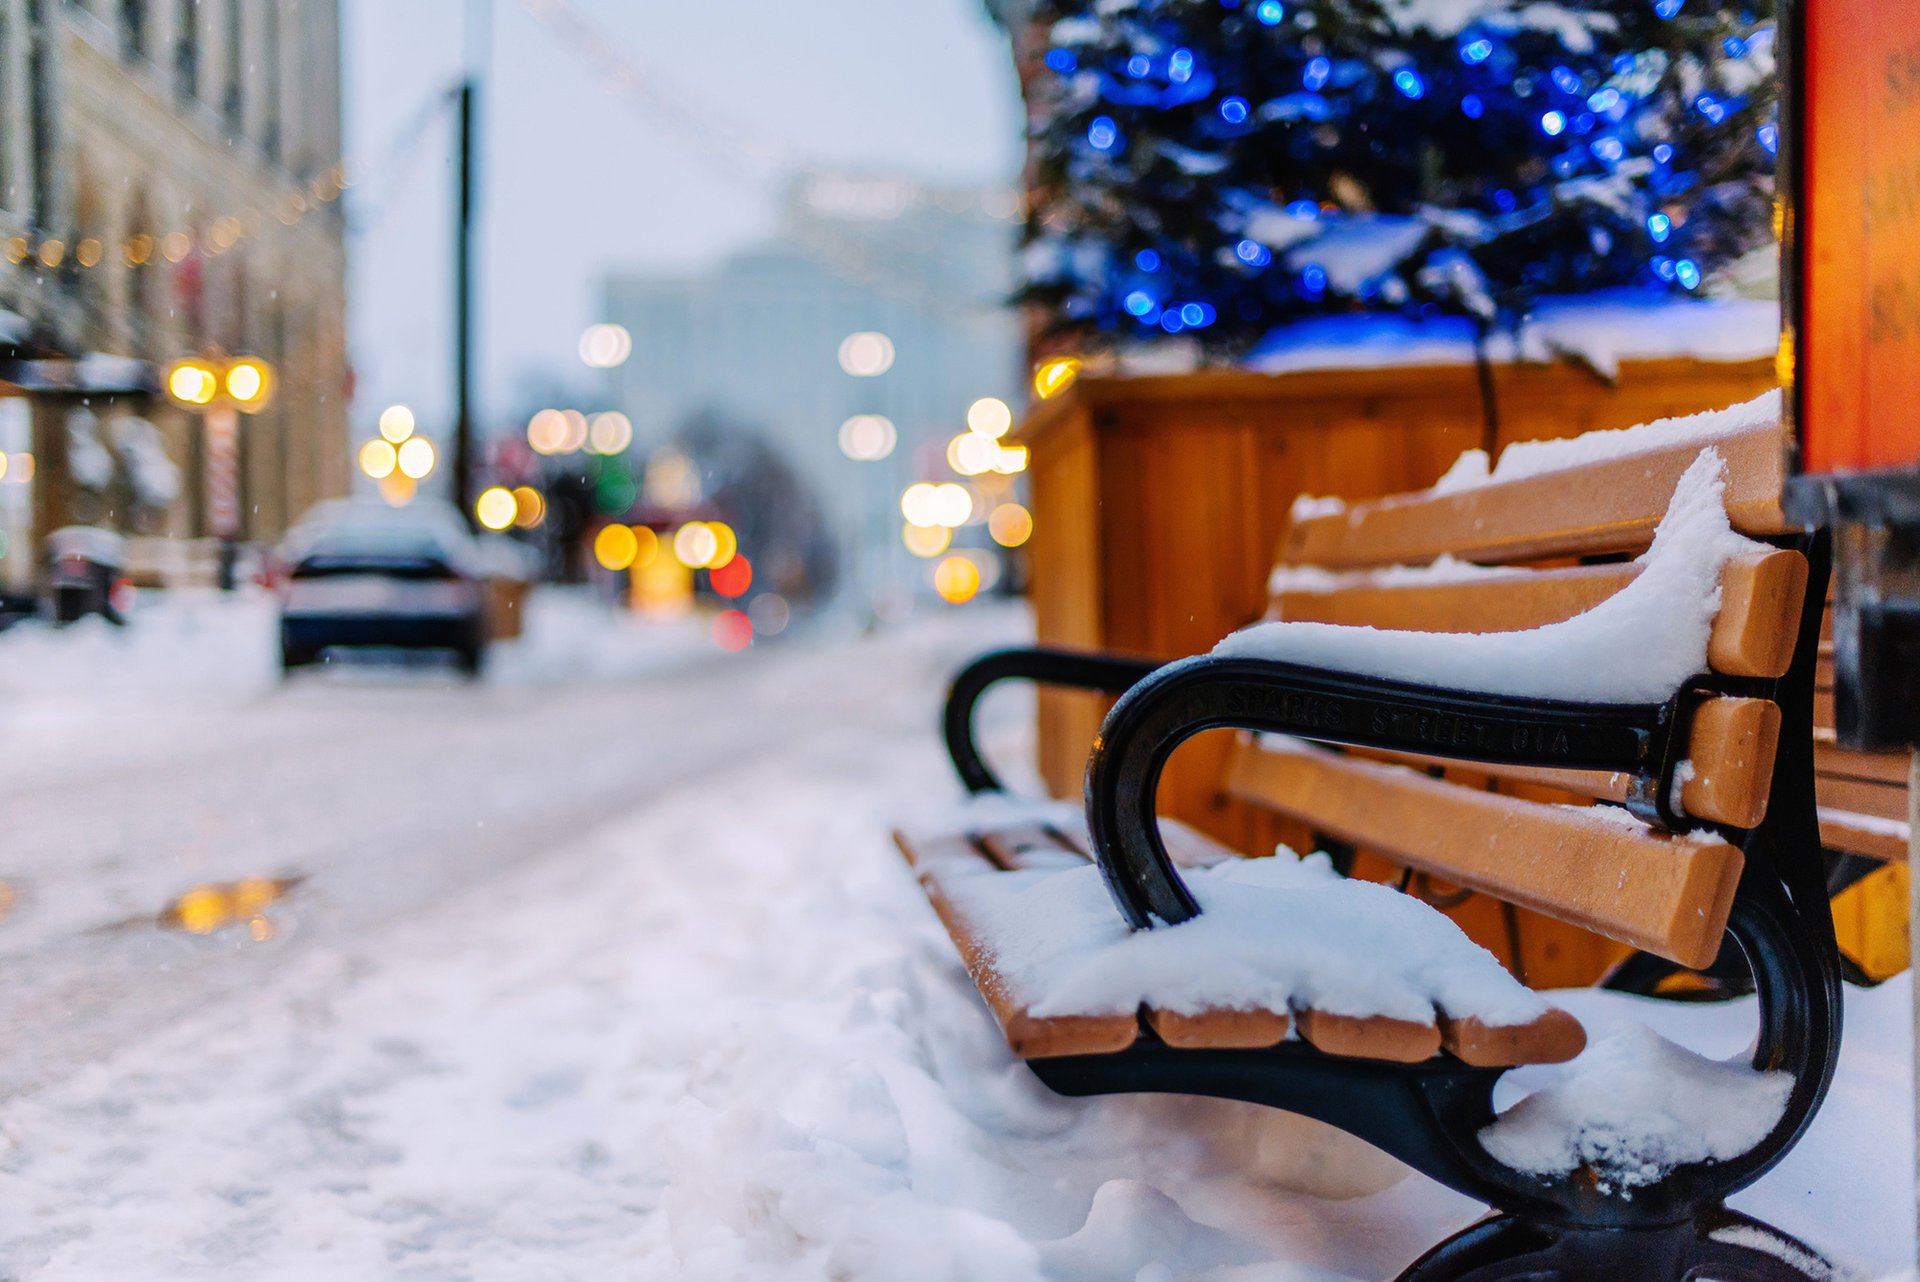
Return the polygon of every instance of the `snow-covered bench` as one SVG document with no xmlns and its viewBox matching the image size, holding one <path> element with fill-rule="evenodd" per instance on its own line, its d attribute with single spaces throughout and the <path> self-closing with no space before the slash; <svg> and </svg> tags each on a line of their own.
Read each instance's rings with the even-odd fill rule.
<svg viewBox="0 0 1920 1282">
<path fill-rule="evenodd" d="M 1226 639 L 1213 653 L 1160 667 L 1125 659 L 1028 649 L 988 655 L 955 680 L 946 739 L 975 805 L 954 830 L 898 837 L 1015 1051 L 1063 1094 L 1160 1091 L 1251 1099 L 1335 1124 L 1500 1212 L 1428 1254 L 1406 1278 L 1474 1277 L 1825 1278 L 1811 1251 L 1722 1205 L 1791 1147 L 1821 1102 L 1838 1053 L 1839 977 L 1814 804 L 1812 706 L 1827 540 L 1789 527 L 1780 507 L 1784 452 L 1777 396 L 1716 414 L 1507 450 L 1496 469 L 1469 457 L 1433 489 L 1370 502 L 1298 504 L 1274 579 L 1275 617 Z M 1493 1085 L 1510 1066 L 1572 1059 L 1586 1042 L 1579 1024 L 1528 990 L 1432 907 L 1380 885 L 1341 880 L 1323 856 L 1246 860 L 1153 814 L 1163 764 L 1191 734 L 1225 726 L 1243 731 L 1222 786 L 1338 842 L 1588 928 L 1689 969 L 1747 960 L 1763 1014 L 1752 1065 L 1701 1078 L 1698 1132 L 1641 1142 L 1617 1129 L 1621 1100 L 1586 1134 L 1579 1092 L 1495 1115 Z M 971 739 L 972 708 L 984 688 L 1013 676 L 1120 693 L 1089 759 L 1084 811 L 1006 799 Z M 1557 804 L 1511 795 L 1515 783 L 1590 799 L 1600 804 Z M 1588 1098 L 1619 1075 L 1574 1065 Z"/>
</svg>

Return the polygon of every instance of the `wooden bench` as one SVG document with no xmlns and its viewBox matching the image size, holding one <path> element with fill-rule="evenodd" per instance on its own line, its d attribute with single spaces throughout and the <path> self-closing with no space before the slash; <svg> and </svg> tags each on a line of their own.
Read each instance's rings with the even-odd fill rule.
<svg viewBox="0 0 1920 1282">
<path fill-rule="evenodd" d="M 946 711 L 946 739 L 964 784 L 977 795 L 999 787 L 971 741 L 972 707 L 993 682 L 1017 677 L 1118 693 L 1087 766 L 1084 831 L 1057 821 L 899 839 L 1011 1044 L 1045 1083 L 1066 1094 L 1159 1090 L 1250 1099 L 1331 1122 L 1499 1212 L 1411 1265 L 1405 1278 L 1630 1277 L 1828 1277 L 1808 1248 L 1724 1208 L 1724 1198 L 1759 1177 L 1798 1139 L 1823 1097 L 1837 1057 L 1840 983 L 1816 811 L 1814 701 L 1828 556 L 1826 536 L 1792 529 L 1780 511 L 1784 442 L 1777 421 L 1739 430 L 1459 489 L 1426 491 L 1300 515 L 1287 532 L 1273 598 L 1274 618 L 1433 632 L 1513 633 L 1569 619 L 1612 597 L 1631 582 L 1680 477 L 1708 447 L 1726 461 L 1725 507 L 1735 530 L 1764 544 L 1725 563 L 1704 666 L 1662 702 L 1633 704 L 1492 695 L 1267 658 L 1203 656 L 1167 665 L 1030 648 L 988 655 L 957 677 Z M 1793 1075 L 1784 1114 L 1764 1139 L 1732 1158 L 1679 1165 L 1645 1186 L 1625 1189 L 1588 1165 L 1552 1177 L 1508 1167 L 1483 1147 L 1495 1082 L 1509 1066 L 1569 1059 L 1585 1041 L 1578 1024 L 1557 1010 L 1522 1025 L 1476 1026 L 1437 1009 L 1430 1020 L 1356 1018 L 1289 1001 L 1284 1008 L 1041 1014 L 956 892 L 983 866 L 1013 872 L 1095 860 L 1119 914 L 1136 930 L 1173 929 L 1201 911 L 1181 872 L 1233 854 L 1154 817 L 1155 787 L 1169 755 L 1190 735 L 1225 726 L 1243 731 L 1223 782 L 1226 791 L 1302 821 L 1329 842 L 1384 852 L 1415 876 L 1431 876 L 1593 929 L 1680 968 L 1745 966 L 1760 994 L 1756 1067 Z M 1406 572 L 1446 557 L 1513 572 Z M 1861 767 L 1825 745 L 1824 765 Z"/>
</svg>

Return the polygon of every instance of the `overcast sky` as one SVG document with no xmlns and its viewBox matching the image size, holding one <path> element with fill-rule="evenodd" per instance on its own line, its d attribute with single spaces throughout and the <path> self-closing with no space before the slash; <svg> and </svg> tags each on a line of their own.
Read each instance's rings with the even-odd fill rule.
<svg viewBox="0 0 1920 1282">
<path fill-rule="evenodd" d="M 578 373 L 577 338 L 591 316 L 599 273 L 617 264 L 692 271 L 765 234 L 774 224 L 778 167 L 809 159 L 939 181 L 1010 182 L 1020 157 L 1018 94 L 1005 44 L 978 0 L 768 0 L 740 5 L 677 0 L 494 0 L 494 38 L 481 119 L 484 139 L 479 361 L 482 409 L 494 418 L 514 408 L 512 393 L 530 369 Z M 464 0 L 344 0 L 347 150 L 356 178 L 350 209 L 350 319 L 358 389 L 353 430 L 363 435 L 382 404 L 406 400 L 438 434 L 451 413 L 452 112 L 431 107 L 460 76 Z M 604 48 L 636 68 L 643 90 L 624 94 L 535 10 L 571 7 L 607 37 Z M 647 93 L 666 108 L 635 101 Z"/>
</svg>

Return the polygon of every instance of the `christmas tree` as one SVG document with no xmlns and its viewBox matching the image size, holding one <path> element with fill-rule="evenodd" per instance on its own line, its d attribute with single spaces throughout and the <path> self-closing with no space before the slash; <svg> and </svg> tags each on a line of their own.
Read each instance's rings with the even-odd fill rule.
<svg viewBox="0 0 1920 1282">
<path fill-rule="evenodd" d="M 1771 240 L 1774 160 L 1773 0 L 1586 0 L 1576 5 L 1540 0 L 1050 0 L 1037 15 L 1047 40 L 1035 101 L 1026 298 L 1044 305 L 1043 341 L 1087 350 L 1163 333 L 1189 333 L 1211 357 L 1232 359 L 1282 321 L 1349 310 L 1466 315 L 1487 326 L 1518 323 L 1535 298 L 1634 284 L 1681 293 L 1701 290 L 1721 268 Z"/>
</svg>

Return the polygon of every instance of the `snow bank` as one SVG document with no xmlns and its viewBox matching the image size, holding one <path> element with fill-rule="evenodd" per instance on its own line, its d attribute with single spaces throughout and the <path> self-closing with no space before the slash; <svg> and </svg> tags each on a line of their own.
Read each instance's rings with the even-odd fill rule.
<svg viewBox="0 0 1920 1282">
<path fill-rule="evenodd" d="M 1068 869 L 1003 872 L 978 859 L 955 857 L 938 862 L 939 883 L 972 926 L 1012 989 L 1040 1016 L 1127 1013 L 1145 1004 L 1176 1012 L 1311 1008 L 1345 1016 L 1381 1015 L 1430 1025 L 1436 1007 L 1454 1018 L 1477 1017 L 1494 1026 L 1525 1023 L 1544 1015 L 1548 1006 L 1437 910 L 1386 885 L 1340 878 L 1323 854 L 1302 859 L 1283 846 L 1271 859 L 1228 860 L 1183 876 L 1203 912 L 1180 925 L 1133 932 L 1120 917 L 1095 865 L 1081 863 Z"/>
<path fill-rule="evenodd" d="M 1709 448 L 1683 474 L 1638 575 L 1628 586 L 1582 615 L 1554 624 L 1519 632 L 1444 634 L 1296 622 L 1261 623 L 1230 635 L 1213 650 L 1215 657 L 1281 660 L 1316 667 L 1492 694 L 1614 703 L 1660 702 L 1706 665 L 1706 649 L 1720 601 L 1719 576 L 1726 561 L 1757 546 L 1731 530 L 1723 505 L 1725 466 L 1718 453 Z M 1581 457 L 1578 437 L 1566 457 Z"/>
<path fill-rule="evenodd" d="M 1556 1081 L 1515 1104 L 1479 1134 L 1481 1143 L 1492 1156 L 1518 1169 L 1545 1176 L 1564 1176 L 1581 1167 L 1591 1167 L 1607 1186 L 1630 1188 L 1646 1185 L 1682 1164 L 1728 1160 L 1753 1148 L 1778 1124 L 1793 1084 L 1790 1073 L 1761 1073 L 1742 1063 L 1713 1061 L 1675 1044 L 1643 1027 L 1628 1025 L 1592 1043 L 1579 1057 L 1559 1069 Z"/>
</svg>

